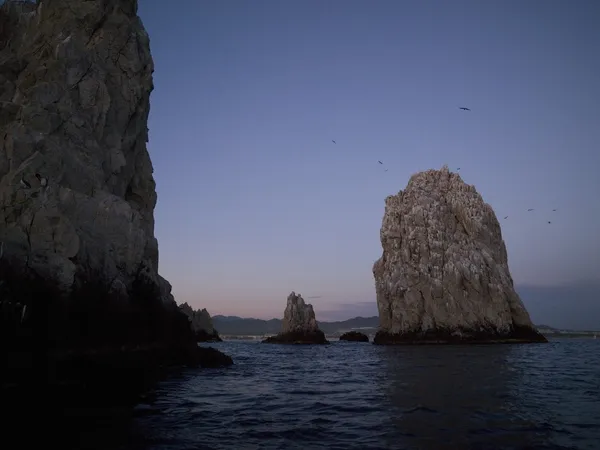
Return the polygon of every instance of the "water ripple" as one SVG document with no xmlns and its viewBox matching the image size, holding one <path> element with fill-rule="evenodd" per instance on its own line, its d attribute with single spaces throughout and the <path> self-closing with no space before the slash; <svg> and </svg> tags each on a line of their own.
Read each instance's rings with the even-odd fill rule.
<svg viewBox="0 0 600 450">
<path fill-rule="evenodd" d="M 562 339 L 543 345 L 509 346 L 383 347 L 337 343 L 327 346 L 278 346 L 239 341 L 210 344 L 233 356 L 236 364 L 232 368 L 215 370 L 190 370 L 160 385 L 147 403 L 137 406 L 125 444 L 114 441 L 108 448 L 163 449 L 344 449 L 417 449 L 430 450 L 485 449 L 598 450 L 600 445 L 600 340 Z"/>
</svg>

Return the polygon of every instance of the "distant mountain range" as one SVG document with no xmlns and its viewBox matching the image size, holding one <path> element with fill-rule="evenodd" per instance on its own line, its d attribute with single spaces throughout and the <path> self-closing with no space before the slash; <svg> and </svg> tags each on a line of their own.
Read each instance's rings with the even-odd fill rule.
<svg viewBox="0 0 600 450">
<path fill-rule="evenodd" d="M 250 318 L 243 318 L 236 316 L 229 316 L 217 315 L 212 317 L 213 325 L 220 335 L 258 335 L 275 334 L 281 331 L 282 319 L 275 319 L 265 320 Z M 357 317 L 343 321 L 331 322 L 318 322 L 319 328 L 326 334 L 335 334 L 350 330 L 363 329 L 373 329 L 377 328 L 379 324 L 379 319 L 377 315 L 372 317 Z"/>
<path fill-rule="evenodd" d="M 229 316 L 217 315 L 212 317 L 214 327 L 220 335 L 243 336 L 258 336 L 274 334 L 278 333 L 281 329 L 282 323 L 282 319 L 276 319 L 264 320 L 252 318 L 243 318 L 236 316 Z M 361 329 L 367 334 L 375 332 L 379 324 L 379 319 L 377 315 L 370 317 L 357 317 L 343 321 L 325 322 L 318 322 L 320 328 L 326 335 L 337 335 L 347 331 Z M 554 327 L 543 325 L 537 325 L 538 330 L 544 334 L 569 333 L 594 333 L 592 332 L 574 332 L 571 330 L 560 330 Z"/>
</svg>

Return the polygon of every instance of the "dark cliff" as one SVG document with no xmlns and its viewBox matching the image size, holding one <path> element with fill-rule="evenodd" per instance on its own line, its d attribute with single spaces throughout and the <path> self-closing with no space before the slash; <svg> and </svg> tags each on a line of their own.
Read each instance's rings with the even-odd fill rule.
<svg viewBox="0 0 600 450">
<path fill-rule="evenodd" d="M 154 236 L 154 211 L 156 196 L 153 168 L 146 148 L 150 93 L 153 88 L 153 64 L 147 34 L 137 14 L 137 0 L 80 1 L 76 0 L 45 0 L 35 3 L 7 1 L 0 8 L 0 332 L 2 356 L 12 370 L 1 372 L 3 385 L 34 379 L 61 385 L 85 380 L 89 387 L 93 375 L 105 377 L 101 383 L 106 389 L 145 377 L 149 369 L 174 364 L 214 364 L 203 361 L 188 320 L 175 303 L 169 283 L 158 275 L 158 243 Z"/>
</svg>

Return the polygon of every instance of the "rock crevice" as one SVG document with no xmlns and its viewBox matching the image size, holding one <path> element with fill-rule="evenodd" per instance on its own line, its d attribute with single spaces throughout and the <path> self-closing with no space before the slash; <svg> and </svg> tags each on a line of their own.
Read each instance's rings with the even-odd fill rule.
<svg viewBox="0 0 600 450">
<path fill-rule="evenodd" d="M 445 165 L 441 170 L 430 170 L 413 175 L 405 190 L 387 198 L 380 234 L 383 254 L 373 267 L 380 320 L 380 328 L 375 338 L 374 343 L 543 342 L 545 338 L 535 330 L 528 313 L 514 288 L 508 265 L 507 254 L 499 223 L 491 207 L 485 203 L 474 187 L 464 183 L 459 175 L 450 172 Z"/>
</svg>

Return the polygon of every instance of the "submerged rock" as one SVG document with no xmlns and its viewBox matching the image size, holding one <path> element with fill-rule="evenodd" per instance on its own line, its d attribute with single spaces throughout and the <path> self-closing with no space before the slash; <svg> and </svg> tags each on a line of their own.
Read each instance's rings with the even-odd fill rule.
<svg viewBox="0 0 600 450">
<path fill-rule="evenodd" d="M 196 337 L 197 342 L 222 342 L 222 340 L 219 336 L 217 331 L 214 328 L 211 316 L 205 308 L 201 310 L 194 310 L 191 306 L 186 303 L 184 303 L 178 307 L 188 317 L 193 331 Z"/>
<path fill-rule="evenodd" d="M 441 170 L 430 170 L 413 175 L 405 190 L 387 198 L 380 235 L 383 253 L 373 267 L 380 320 L 380 328 L 373 342 L 378 344 L 548 342 L 535 328 L 526 309 L 514 288 L 507 261 L 507 254 L 499 223 L 491 207 L 485 203 L 474 187 L 464 183 L 459 175 L 450 172 L 445 165 Z"/>
<path fill-rule="evenodd" d="M 344 333 L 340 336 L 339 340 L 342 341 L 365 342 L 369 342 L 369 338 L 366 334 L 356 331 L 351 331 Z"/>
<path fill-rule="evenodd" d="M 152 368 L 174 364 L 200 364 L 205 351 L 199 350 L 186 317 L 176 306 L 169 283 L 158 275 L 158 245 L 154 233 L 155 182 L 147 148 L 149 100 L 153 85 L 153 64 L 147 34 L 137 14 L 137 0 L 80 1 L 76 0 L 39 0 L 34 3 L 8 0 L 0 6 L 0 296 L 2 315 L 0 319 L 0 356 L 12 370 L 0 372 L 1 381 L 27 382 L 29 376 L 56 382 L 112 372 L 115 384 L 123 377 L 119 362 L 128 361 L 134 365 L 129 372 L 144 377 Z"/>
<path fill-rule="evenodd" d="M 301 296 L 292 292 L 287 299 L 287 303 L 282 324 L 282 331 L 275 336 L 270 337 L 264 340 L 263 343 L 300 344 L 326 344 L 328 343 L 323 332 L 318 327 L 313 307 L 311 304 L 306 304 Z"/>
</svg>

